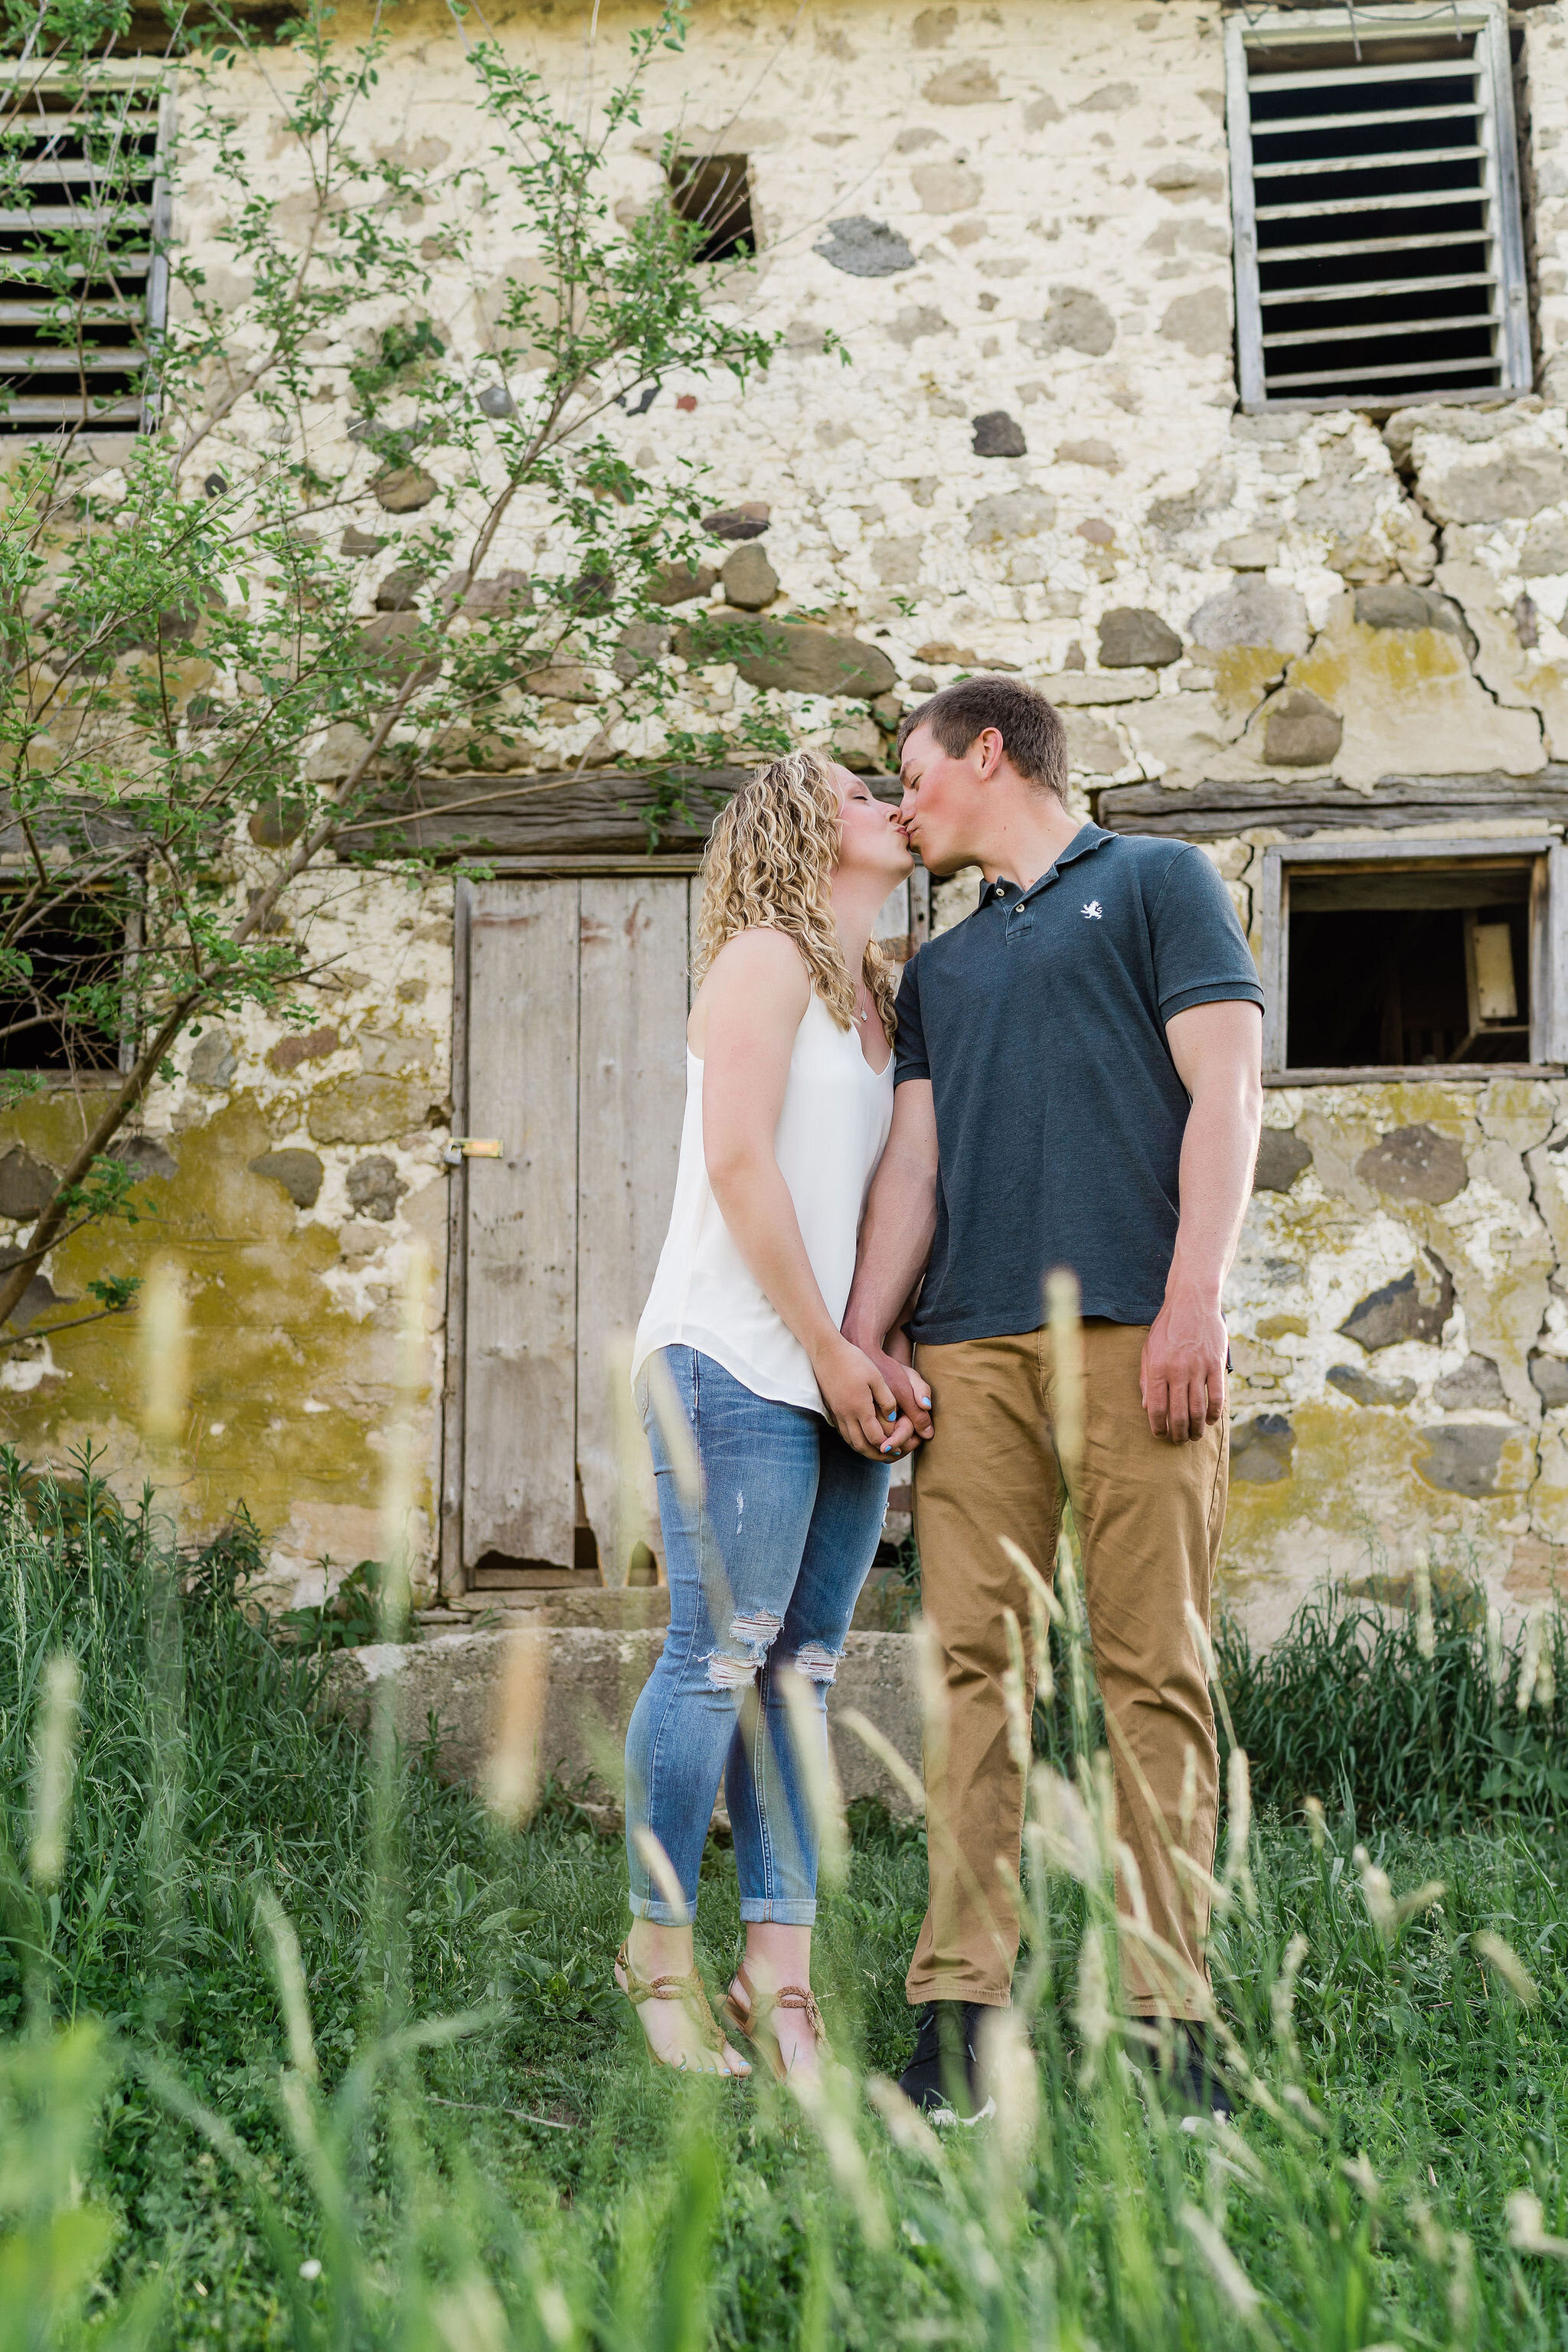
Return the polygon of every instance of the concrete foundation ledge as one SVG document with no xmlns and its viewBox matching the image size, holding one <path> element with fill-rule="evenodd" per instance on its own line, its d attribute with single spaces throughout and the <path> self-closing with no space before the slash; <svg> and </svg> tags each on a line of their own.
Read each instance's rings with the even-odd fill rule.
<svg viewBox="0 0 1568 2352">
<path fill-rule="evenodd" d="M 390 1678 L 394 1685 L 394 1718 L 399 1737 L 410 1748 L 423 1746 L 435 1717 L 437 1768 L 443 1778 L 499 1788 L 510 1807 L 525 1813 L 545 1776 L 555 1772 L 607 1815 L 621 1806 L 624 1733 L 634 1705 L 664 1643 L 661 1626 L 623 1629 L 546 1624 L 508 1631 L 440 1633 L 409 1644 L 372 1644 L 340 1652 L 330 1663 L 323 1691 L 327 1706 L 362 1727 L 369 1723 L 374 1693 Z M 921 1715 L 914 1640 L 909 1633 L 850 1633 L 828 1700 L 830 1743 L 845 1799 L 873 1798 L 904 1819 L 915 1811 L 907 1791 L 841 1718 L 857 1710 L 919 1775 L 921 1757 Z"/>
</svg>

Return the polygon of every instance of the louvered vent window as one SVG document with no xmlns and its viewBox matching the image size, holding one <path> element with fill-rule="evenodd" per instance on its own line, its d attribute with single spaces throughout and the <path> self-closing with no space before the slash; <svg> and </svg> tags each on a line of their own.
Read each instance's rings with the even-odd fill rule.
<svg viewBox="0 0 1568 2352">
<path fill-rule="evenodd" d="M 159 168 L 171 106 L 149 64 L 133 59 L 103 61 L 85 86 L 14 65 L 0 65 L 0 434 L 36 434 L 59 429 L 134 431 L 147 425 L 147 341 L 163 324 L 166 289 L 167 194 Z"/>
<path fill-rule="evenodd" d="M 1527 392 L 1531 377 L 1508 24 L 1503 8 L 1474 1 L 1450 8 L 1279 12 L 1227 25 L 1230 140 L 1237 298 L 1238 370 L 1243 404 L 1396 406 L 1415 397 Z"/>
</svg>

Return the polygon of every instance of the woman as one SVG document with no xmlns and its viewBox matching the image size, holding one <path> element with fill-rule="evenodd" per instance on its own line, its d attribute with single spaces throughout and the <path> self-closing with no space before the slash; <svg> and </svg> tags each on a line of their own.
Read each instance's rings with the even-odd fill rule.
<svg viewBox="0 0 1568 2352">
<path fill-rule="evenodd" d="M 840 1332 L 865 1198 L 891 1123 L 894 972 L 870 938 L 879 909 L 913 863 L 895 815 L 858 777 L 814 752 L 796 752 L 757 772 L 717 819 L 706 855 L 688 1054 L 688 1095 L 671 1223 L 636 1342 L 633 1371 L 656 1469 L 671 1601 L 670 1634 L 627 1728 L 626 1810 L 632 1929 L 616 1961 L 616 1983 L 638 2009 L 656 2063 L 738 2074 L 750 2069 L 715 2025 L 692 1960 L 699 1868 L 721 1773 L 734 1840 L 747 1948 L 724 2009 L 779 2075 L 815 2068 L 824 2036 L 808 1975 L 818 1850 L 812 1796 L 826 1761 L 826 1696 L 884 1519 L 889 1461 L 908 1439 L 881 1374 Z M 802 1757 L 797 1727 L 805 1723 L 818 1755 Z M 795 1671 L 794 1709 L 780 1675 Z"/>
</svg>

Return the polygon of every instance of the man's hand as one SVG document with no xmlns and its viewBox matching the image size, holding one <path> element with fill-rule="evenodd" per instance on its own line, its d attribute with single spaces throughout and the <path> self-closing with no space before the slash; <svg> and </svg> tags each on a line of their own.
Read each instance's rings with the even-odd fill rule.
<svg viewBox="0 0 1568 2352">
<path fill-rule="evenodd" d="M 900 1327 L 889 1333 L 883 1345 L 861 1346 L 884 1376 L 900 1409 L 899 1419 L 888 1433 L 892 1458 L 902 1458 L 912 1453 L 917 1444 L 930 1439 L 933 1435 L 929 1385 L 912 1367 L 912 1348 L 906 1330 Z"/>
<path fill-rule="evenodd" d="M 1199 1438 L 1206 1426 L 1217 1423 L 1226 1410 L 1226 1364 L 1228 1339 L 1218 1303 L 1194 1294 L 1178 1292 L 1168 1297 L 1145 1341 L 1141 1366 L 1142 1396 L 1152 1433 L 1180 1444 Z"/>
<path fill-rule="evenodd" d="M 837 1333 L 814 1355 L 813 1370 L 826 1404 L 843 1440 L 864 1457 L 884 1461 L 890 1458 L 900 1417 L 897 1402 L 879 1361 Z"/>
<path fill-rule="evenodd" d="M 1226 1334 L 1220 1304 L 1224 1281 L 1234 1258 L 1257 1160 L 1262 1097 L 1260 1076 L 1261 1020 L 1258 1007 L 1248 1001 L 1222 1000 L 1189 1008 L 1170 1019 L 1166 1034 L 1175 1067 L 1191 1098 L 1180 1162 L 1180 1222 L 1163 1305 L 1149 1333 L 1142 1359 L 1142 1394 L 1152 1433 L 1179 1444 L 1197 1439 L 1226 1410 Z"/>
<path fill-rule="evenodd" d="M 910 1370 L 909 1340 L 900 1327 L 920 1287 L 935 1227 L 938 1156 L 933 1093 L 931 1080 L 907 1080 L 897 1087 L 889 1139 L 870 1189 L 860 1234 L 856 1276 L 843 1321 L 843 1335 L 876 1370 L 901 1409 L 883 1433 L 899 1457 L 932 1433 L 927 1383 Z"/>
</svg>

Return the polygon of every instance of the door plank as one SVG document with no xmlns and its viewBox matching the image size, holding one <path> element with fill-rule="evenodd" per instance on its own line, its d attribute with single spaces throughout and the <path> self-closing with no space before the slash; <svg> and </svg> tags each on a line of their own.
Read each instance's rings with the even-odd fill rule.
<svg viewBox="0 0 1568 2352">
<path fill-rule="evenodd" d="M 463 1559 L 468 1569 L 489 1553 L 569 1569 L 574 1564 L 576 1250 L 578 884 L 498 879 L 477 886 L 471 920 L 468 1005 L 468 1131 L 503 1142 L 500 1160 L 472 1160 L 467 1169 L 468 1204 Z"/>
<path fill-rule="evenodd" d="M 577 1381 L 577 1464 L 605 1583 L 625 1584 L 635 1545 L 661 1551 L 650 1463 L 626 1389 L 630 1344 L 664 1242 L 673 1194 L 686 1086 L 688 883 L 685 878 L 584 879 L 581 887 Z"/>
<path fill-rule="evenodd" d="M 468 1202 L 466 1160 L 450 1170 L 448 1181 L 439 1571 L 439 1589 L 444 1598 L 456 1598 L 466 1590 L 461 1545 L 463 1487 Z M 459 878 L 454 891 L 454 971 L 450 1079 L 453 1135 L 468 1134 L 468 982 L 474 885 Z"/>
</svg>

